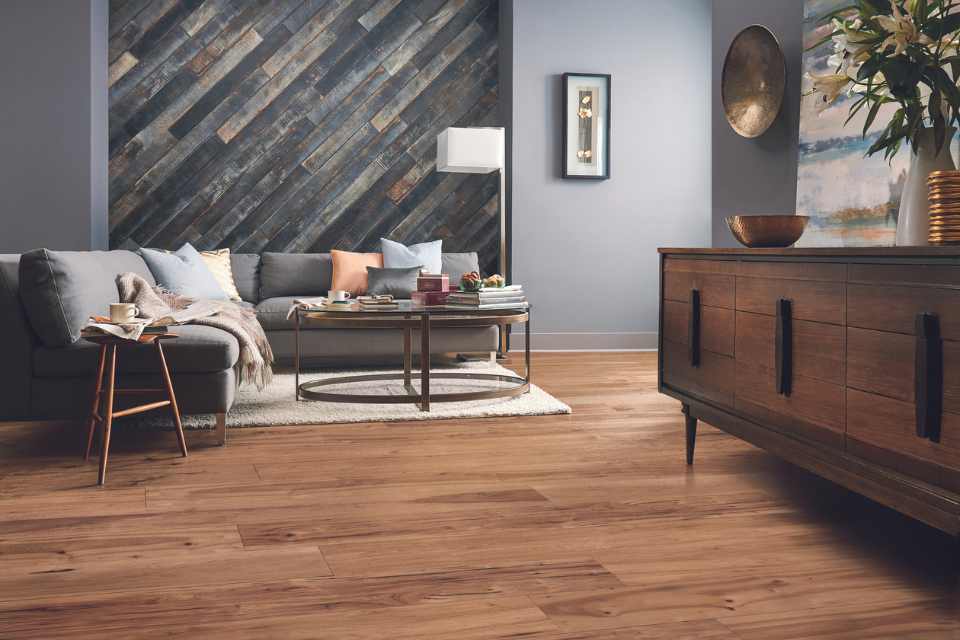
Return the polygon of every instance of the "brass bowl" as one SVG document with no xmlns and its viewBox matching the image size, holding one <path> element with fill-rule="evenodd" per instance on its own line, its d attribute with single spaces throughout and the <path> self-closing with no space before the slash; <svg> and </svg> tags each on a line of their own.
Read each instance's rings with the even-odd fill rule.
<svg viewBox="0 0 960 640">
<path fill-rule="evenodd" d="M 724 61 L 721 79 L 721 100 L 727 120 L 736 133 L 747 138 L 755 138 L 764 133 L 773 123 L 781 110 L 786 82 L 786 65 L 784 55 L 777 39 L 771 31 L 762 25 L 751 25 L 739 32 L 730 45 Z"/>
<path fill-rule="evenodd" d="M 726 221 L 736 239 L 742 244 L 750 248 L 773 247 L 787 247 L 792 245 L 801 237 L 809 220 L 808 216 L 787 214 L 789 215 L 736 215 L 727 217 Z"/>
</svg>

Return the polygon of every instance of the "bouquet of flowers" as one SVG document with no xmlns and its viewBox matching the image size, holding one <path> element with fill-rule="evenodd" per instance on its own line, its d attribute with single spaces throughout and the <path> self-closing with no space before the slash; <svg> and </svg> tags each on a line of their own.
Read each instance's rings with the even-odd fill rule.
<svg viewBox="0 0 960 640">
<path fill-rule="evenodd" d="M 947 140 L 947 128 L 960 121 L 960 90 L 956 83 L 960 75 L 960 0 L 855 0 L 857 1 L 824 17 L 822 21 L 832 27 L 830 33 L 807 49 L 811 49 L 833 40 L 834 53 L 829 60 L 830 74 L 810 75 L 819 113 L 844 93 L 853 98 L 846 123 L 862 110 L 867 109 L 862 134 L 864 138 L 884 105 L 892 104 L 898 107 L 867 153 L 868 157 L 883 150 L 885 159 L 892 158 L 907 140 L 916 151 L 918 135 L 925 127 L 933 130 L 937 153 Z"/>
</svg>

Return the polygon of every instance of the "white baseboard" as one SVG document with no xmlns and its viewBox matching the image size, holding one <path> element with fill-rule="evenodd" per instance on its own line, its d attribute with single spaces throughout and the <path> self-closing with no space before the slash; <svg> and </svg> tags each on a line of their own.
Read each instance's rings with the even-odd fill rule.
<svg viewBox="0 0 960 640">
<path fill-rule="evenodd" d="M 532 332 L 531 337 L 531 351 L 642 351 L 655 350 L 658 345 L 658 332 Z M 521 350 L 525 348 L 524 332 L 515 330 L 511 336 L 511 351 Z"/>
</svg>

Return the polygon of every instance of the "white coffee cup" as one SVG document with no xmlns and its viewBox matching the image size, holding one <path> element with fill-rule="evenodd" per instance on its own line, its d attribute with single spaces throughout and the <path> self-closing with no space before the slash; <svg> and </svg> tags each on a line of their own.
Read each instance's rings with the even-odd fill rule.
<svg viewBox="0 0 960 640">
<path fill-rule="evenodd" d="M 328 290 L 328 301 L 333 302 L 343 302 L 348 300 L 351 298 L 351 294 L 349 291 L 341 290 Z"/>
<path fill-rule="evenodd" d="M 109 307 L 110 317 L 111 321 L 118 324 L 130 322 L 138 316 L 140 311 L 136 305 L 131 303 L 111 303 Z"/>
</svg>

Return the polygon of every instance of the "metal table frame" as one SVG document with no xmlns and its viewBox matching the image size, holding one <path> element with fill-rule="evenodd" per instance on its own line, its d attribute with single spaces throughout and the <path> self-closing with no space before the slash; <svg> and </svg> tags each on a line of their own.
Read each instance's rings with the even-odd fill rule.
<svg viewBox="0 0 960 640">
<path fill-rule="evenodd" d="M 456 311 L 415 307 L 388 311 L 334 311 L 298 308 L 295 314 L 295 376 L 296 398 L 329 402 L 376 404 L 415 403 L 423 411 L 429 411 L 432 402 L 453 402 L 515 397 L 529 392 L 531 376 L 530 351 L 530 309 L 469 311 Z M 397 329 L 402 331 L 404 368 L 402 373 L 369 374 L 338 377 L 300 383 L 301 351 L 300 331 L 304 321 L 330 328 L 360 329 L 364 328 Z M 502 335 L 507 326 L 521 323 L 525 324 L 525 342 L 524 349 L 525 371 L 524 377 L 488 373 L 456 372 L 431 373 L 430 336 L 432 327 L 481 327 L 498 326 Z M 323 391 L 323 387 L 352 383 L 403 379 L 406 395 L 383 395 L 342 393 Z M 513 384 L 507 388 L 449 393 L 430 393 L 430 379 L 451 379 L 490 380 Z M 420 392 L 412 385 L 412 335 L 415 328 L 420 330 Z"/>
</svg>

